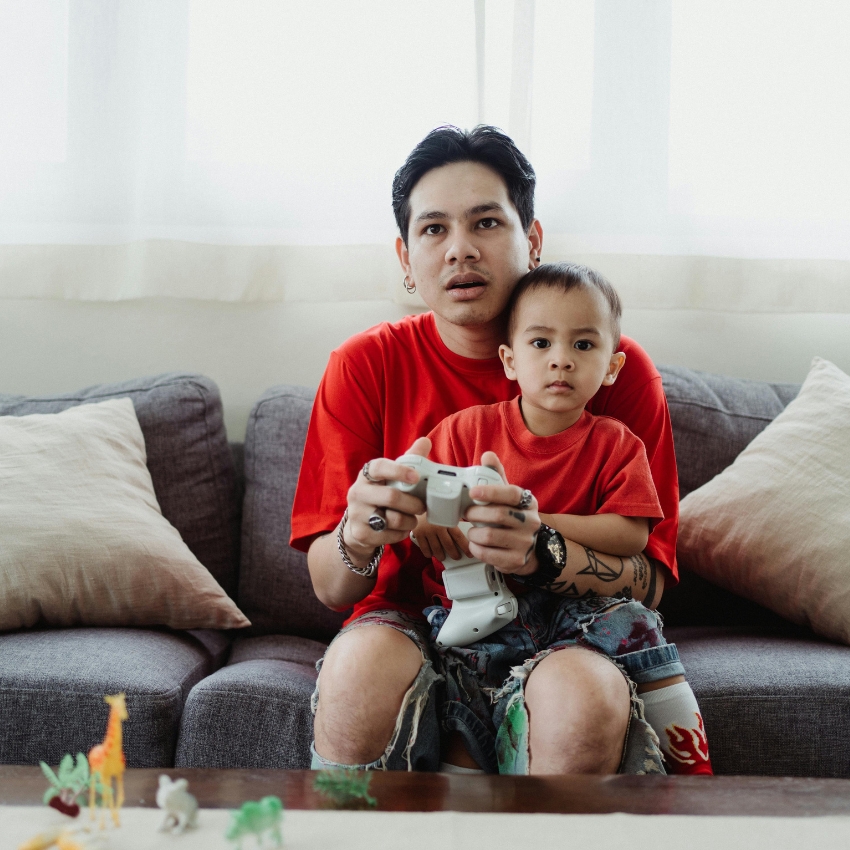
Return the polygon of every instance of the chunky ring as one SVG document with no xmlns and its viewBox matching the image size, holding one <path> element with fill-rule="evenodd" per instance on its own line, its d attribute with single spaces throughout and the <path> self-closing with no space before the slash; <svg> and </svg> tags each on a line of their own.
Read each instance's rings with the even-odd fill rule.
<svg viewBox="0 0 850 850">
<path fill-rule="evenodd" d="M 524 489 L 519 502 L 516 506 L 516 508 L 525 510 L 531 507 L 533 499 L 533 495 L 529 489 Z"/>
<path fill-rule="evenodd" d="M 371 529 L 378 532 L 384 531 L 387 525 L 386 519 L 378 513 L 374 513 L 369 516 L 367 521 Z"/>
<path fill-rule="evenodd" d="M 376 479 L 371 476 L 369 470 L 370 465 L 371 461 L 367 461 L 364 465 L 362 471 L 362 475 L 371 483 L 382 483 L 380 479 Z"/>
</svg>

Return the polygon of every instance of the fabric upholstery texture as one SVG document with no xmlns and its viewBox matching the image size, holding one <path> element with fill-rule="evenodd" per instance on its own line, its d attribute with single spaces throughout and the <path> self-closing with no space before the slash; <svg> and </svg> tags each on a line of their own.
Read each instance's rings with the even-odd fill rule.
<svg viewBox="0 0 850 850">
<path fill-rule="evenodd" d="M 161 514 L 146 465 L 144 440 L 130 399 L 123 398 L 72 408 L 59 413 L 0 417 L 0 631 L 42 625 L 144 626 L 164 625 L 176 628 L 239 628 L 249 623 Z"/>
<path fill-rule="evenodd" d="M 307 388 L 283 386 L 270 389 L 258 401 L 250 414 L 245 441 L 245 496 L 243 508 L 242 554 L 238 599 L 240 607 L 252 622 L 254 634 L 284 633 L 327 641 L 339 630 L 345 615 L 330 611 L 315 597 L 308 572 L 305 555 L 289 547 L 292 505 L 314 393 Z"/>
<path fill-rule="evenodd" d="M 682 500 L 678 554 L 683 564 L 711 581 L 746 598 L 757 601 L 798 624 L 806 625 L 825 637 L 850 643 L 850 572 L 846 569 L 850 544 L 850 377 L 829 362 L 816 357 L 798 395 L 747 447 L 728 468 Z"/>
<path fill-rule="evenodd" d="M 36 764 L 40 759 L 55 766 L 64 753 L 86 752 L 104 738 L 108 713 L 103 695 L 126 692 L 129 720 L 124 726 L 124 749 L 129 767 L 161 767 L 173 764 L 179 721 L 189 689 L 221 665 L 228 642 L 220 633 L 204 632 L 193 633 L 123 628 L 76 628 L 72 629 L 34 630 L 0 635 L 0 727 L 0 764 Z"/>
<path fill-rule="evenodd" d="M 850 720 L 850 648 L 809 637 L 770 635 L 754 630 L 723 628 L 671 628 L 664 633 L 669 641 L 675 642 L 703 715 L 715 773 L 724 775 L 745 774 L 752 775 L 846 777 L 850 774 L 850 737 L 846 733 Z"/>
<path fill-rule="evenodd" d="M 179 767 L 222 767 L 308 769 L 311 761 L 309 746 L 312 739 L 312 721 L 310 699 L 317 677 L 314 663 L 324 652 L 325 644 L 286 635 L 270 635 L 253 638 L 241 638 L 235 646 L 228 665 L 195 686 L 188 697 L 182 718 L 175 765 Z"/>
<path fill-rule="evenodd" d="M 145 439 L 148 467 L 162 513 L 177 530 L 191 551 L 210 572 L 229 595 L 234 596 L 237 581 L 239 541 L 239 508 L 236 496 L 233 459 L 227 444 L 219 390 L 209 378 L 187 373 L 171 373 L 153 377 L 91 387 L 72 393 L 28 398 L 0 393 L 0 416 L 20 416 L 38 413 L 55 413 L 77 405 L 94 403 L 111 398 L 129 397 L 132 401 Z"/>
</svg>

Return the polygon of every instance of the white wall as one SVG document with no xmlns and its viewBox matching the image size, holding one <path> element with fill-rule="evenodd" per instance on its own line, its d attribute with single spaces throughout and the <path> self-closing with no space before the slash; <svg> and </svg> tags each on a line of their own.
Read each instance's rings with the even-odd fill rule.
<svg viewBox="0 0 850 850">
<path fill-rule="evenodd" d="M 351 334 L 384 320 L 397 320 L 408 308 L 389 301 L 350 301 L 334 303 L 237 303 L 168 299 L 103 302 L 0 299 L 0 392 L 30 395 L 72 391 L 91 384 L 179 370 L 197 371 L 212 377 L 222 390 L 228 434 L 233 441 L 242 439 L 249 411 L 257 397 L 268 387 L 282 383 L 317 385 L 330 351 Z M 850 373 L 850 314 L 753 314 L 674 310 L 655 311 L 627 309 L 622 329 L 644 345 L 657 363 L 675 364 L 743 377 L 777 381 L 802 382 L 813 355 L 823 356 Z"/>
</svg>

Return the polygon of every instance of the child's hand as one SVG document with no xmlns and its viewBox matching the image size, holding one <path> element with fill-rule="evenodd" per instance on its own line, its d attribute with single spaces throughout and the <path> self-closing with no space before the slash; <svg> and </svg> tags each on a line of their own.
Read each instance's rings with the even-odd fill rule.
<svg viewBox="0 0 850 850">
<path fill-rule="evenodd" d="M 424 555 L 442 561 L 448 558 L 456 559 L 464 555 L 470 555 L 467 539 L 458 527 L 448 528 L 428 523 L 424 514 L 419 516 L 419 522 L 411 535 Z"/>
</svg>

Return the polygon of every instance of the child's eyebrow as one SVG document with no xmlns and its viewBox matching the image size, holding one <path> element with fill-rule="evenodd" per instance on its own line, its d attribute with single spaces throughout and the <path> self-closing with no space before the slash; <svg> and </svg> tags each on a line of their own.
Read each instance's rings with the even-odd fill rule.
<svg viewBox="0 0 850 850">
<path fill-rule="evenodd" d="M 572 334 L 581 334 L 601 336 L 601 332 L 596 327 L 588 326 L 589 327 L 576 328 L 570 329 Z M 538 325 L 530 325 L 524 331 L 524 333 L 539 333 L 541 332 L 550 333 L 554 331 L 554 329 L 550 327 Z"/>
</svg>

